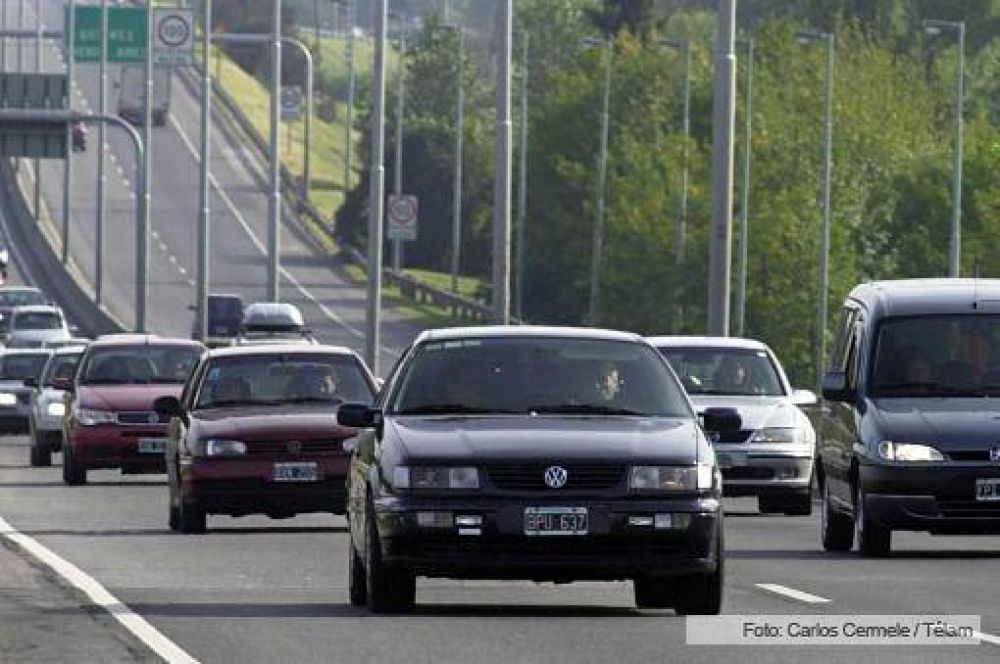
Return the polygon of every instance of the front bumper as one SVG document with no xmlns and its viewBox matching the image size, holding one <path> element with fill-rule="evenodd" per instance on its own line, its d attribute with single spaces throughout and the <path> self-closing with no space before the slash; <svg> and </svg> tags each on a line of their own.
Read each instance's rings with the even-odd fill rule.
<svg viewBox="0 0 1000 664">
<path fill-rule="evenodd" d="M 139 451 L 139 441 L 145 438 L 166 440 L 166 425 L 125 426 L 114 424 L 105 424 L 93 426 L 76 425 L 71 428 L 68 441 L 73 453 L 74 460 L 86 469 L 109 469 L 117 468 L 128 474 L 161 473 L 165 471 L 165 458 L 163 453 L 147 453 Z"/>
<path fill-rule="evenodd" d="M 976 499 L 975 485 L 977 479 L 1000 479 L 1000 466 L 965 463 L 948 463 L 917 467 L 897 465 L 861 464 L 859 471 L 860 486 L 866 498 L 865 506 L 867 514 L 879 525 L 896 530 L 926 531 L 936 534 L 1000 534 L 1000 501 L 980 501 Z"/>
<path fill-rule="evenodd" d="M 734 444 L 716 443 L 714 447 L 723 478 L 723 493 L 727 496 L 751 496 L 799 493 L 810 490 L 814 463 L 814 447 L 809 445 L 765 444 Z"/>
<path fill-rule="evenodd" d="M 384 561 L 410 569 L 421 576 L 492 579 L 523 579 L 539 581 L 616 580 L 642 577 L 669 578 L 697 572 L 715 571 L 719 563 L 716 543 L 722 529 L 720 503 L 716 498 L 693 498 L 653 501 L 625 500 L 604 501 L 571 499 L 517 500 L 480 499 L 416 500 L 385 497 L 375 500 L 376 517 Z M 524 532 L 524 511 L 529 506 L 587 507 L 588 513 L 588 535 L 530 536 Z M 420 527 L 417 521 L 417 512 L 444 512 L 454 516 L 480 516 L 481 527 Z M 684 526 L 667 529 L 630 525 L 628 516 L 649 516 L 667 513 L 675 515 L 674 521 L 684 520 Z"/>
</svg>

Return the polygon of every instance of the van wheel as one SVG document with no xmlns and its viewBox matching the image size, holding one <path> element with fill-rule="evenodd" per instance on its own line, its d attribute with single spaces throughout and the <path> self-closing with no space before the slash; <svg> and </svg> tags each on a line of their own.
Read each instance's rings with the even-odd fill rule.
<svg viewBox="0 0 1000 664">
<path fill-rule="evenodd" d="M 191 504 L 186 504 L 181 500 L 179 500 L 178 523 L 180 532 L 191 534 L 200 534 L 206 532 L 207 518 L 206 513 L 204 509 L 197 505 Z"/>
<path fill-rule="evenodd" d="M 633 580 L 634 601 L 638 609 L 656 609 L 673 608 L 676 597 L 676 581 L 644 577 L 638 577 Z"/>
<path fill-rule="evenodd" d="M 891 548 L 891 530 L 875 523 L 870 518 L 865 508 L 864 493 L 859 487 L 855 489 L 855 533 L 859 554 L 863 557 L 884 557 L 888 555 Z"/>
<path fill-rule="evenodd" d="M 406 570 L 392 567 L 382 562 L 380 545 L 375 520 L 374 510 L 369 503 L 366 515 L 365 534 L 365 559 L 364 564 L 366 579 L 366 596 L 368 609 L 374 613 L 406 612 L 413 609 L 415 601 L 415 574 Z"/>
<path fill-rule="evenodd" d="M 724 565 L 722 538 L 720 533 L 715 542 L 717 566 L 713 572 L 692 574 L 678 580 L 675 604 L 675 610 L 678 615 L 717 615 L 721 612 L 723 599 Z"/>
<path fill-rule="evenodd" d="M 821 527 L 821 532 L 823 548 L 827 551 L 846 552 L 852 548 L 854 537 L 854 524 L 851 518 L 835 510 L 832 505 L 829 494 L 830 490 L 828 482 L 823 482 L 822 486 Z"/>
</svg>

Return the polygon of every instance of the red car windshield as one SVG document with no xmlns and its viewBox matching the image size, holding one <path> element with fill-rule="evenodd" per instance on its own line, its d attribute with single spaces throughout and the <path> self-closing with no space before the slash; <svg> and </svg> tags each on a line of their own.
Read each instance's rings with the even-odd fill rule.
<svg viewBox="0 0 1000 664">
<path fill-rule="evenodd" d="M 198 348 L 187 346 L 164 346 L 144 345 L 142 346 L 119 346 L 95 349 L 87 355 L 81 374 L 81 384 L 88 385 L 145 384 L 156 383 L 184 383 L 199 358 L 200 352 Z"/>
</svg>

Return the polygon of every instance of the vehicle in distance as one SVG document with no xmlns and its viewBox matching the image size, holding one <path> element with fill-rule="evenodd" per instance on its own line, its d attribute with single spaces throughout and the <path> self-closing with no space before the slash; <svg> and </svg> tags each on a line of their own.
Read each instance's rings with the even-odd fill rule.
<svg viewBox="0 0 1000 664">
<path fill-rule="evenodd" d="M 49 303 L 45 296 L 39 289 L 31 287 L 4 287 L 0 289 L 0 307 L 16 307 L 36 305 L 44 305 Z"/>
<path fill-rule="evenodd" d="M 815 394 L 805 390 L 793 390 L 776 356 L 768 346 L 756 340 L 733 338 L 664 336 L 649 339 L 664 355 L 680 379 L 697 410 L 713 407 L 733 407 L 740 413 L 742 429 L 714 435 L 713 444 L 723 479 L 723 494 L 731 496 L 756 496 L 761 513 L 783 512 L 794 515 L 810 515 L 812 510 L 812 486 L 816 436 L 812 423 L 799 407 L 814 405 L 817 401 Z"/>
<path fill-rule="evenodd" d="M 72 334 L 61 309 L 51 305 L 32 305 L 16 307 L 12 312 L 10 325 L 7 335 L 6 346 L 11 347 L 42 347 L 65 344 L 71 340 Z"/>
<path fill-rule="evenodd" d="M 38 379 L 51 351 L 43 349 L 7 349 L 0 352 L 0 431 L 7 433 L 21 434 L 29 432 L 30 407 L 32 388 L 25 385 L 25 379 Z"/>
<path fill-rule="evenodd" d="M 120 79 L 116 84 L 118 91 L 118 115 L 133 125 L 140 126 L 144 124 L 145 112 L 146 71 L 144 65 L 123 65 L 121 69 Z M 154 126 L 164 126 L 169 115 L 172 83 L 172 67 L 155 67 L 153 71 L 153 88 L 152 121 Z"/>
<path fill-rule="evenodd" d="M 282 345 L 291 343 L 316 344 L 316 340 L 305 324 L 301 313 L 297 307 L 288 303 L 258 302 L 249 305 L 244 312 L 237 344 L 242 345 L 277 344 Z"/>
<path fill-rule="evenodd" d="M 163 338 L 150 335 L 116 335 L 93 342 L 82 355 L 72 388 L 72 398 L 64 421 L 63 480 L 68 485 L 86 484 L 88 469 L 117 468 L 124 473 L 163 472 L 167 422 L 154 409 L 155 399 L 165 396 L 178 396 L 191 371 L 204 349 L 203 345 L 192 340 Z"/>
<path fill-rule="evenodd" d="M 348 503 L 350 601 L 376 612 L 407 609 L 414 604 L 416 576 L 569 582 L 576 580 L 633 580 L 636 605 L 651 608 L 671 607 L 680 613 L 719 613 L 722 599 L 723 573 L 720 480 L 711 446 L 683 390 L 663 357 L 638 335 L 600 330 L 529 327 L 474 328 L 428 331 L 419 336 L 390 377 L 374 405 L 345 403 L 337 414 L 340 424 L 365 429 L 353 443 Z M 738 415 L 731 408 L 705 412 L 706 428 L 740 428 Z"/>
<path fill-rule="evenodd" d="M 343 401 L 371 403 L 375 392 L 374 380 L 360 358 L 350 349 L 320 346 L 266 346 L 221 348 L 205 354 L 180 398 L 162 397 L 156 404 L 160 413 L 173 418 L 166 454 L 170 499 L 169 522 L 172 529 L 187 532 L 204 532 L 207 514 L 245 515 L 259 512 L 277 519 L 305 512 L 344 513 L 349 457 L 342 444 L 357 431 L 337 425 L 335 411 Z"/>
<path fill-rule="evenodd" d="M 240 327 L 243 320 L 243 304 L 242 299 L 239 295 L 209 294 L 207 302 L 207 318 L 206 322 L 207 336 L 204 342 L 210 348 L 232 345 L 240 334 Z M 197 338 L 199 331 L 195 330 L 192 338 Z"/>
<path fill-rule="evenodd" d="M 74 374 L 80 357 L 85 349 L 81 346 L 64 346 L 52 351 L 38 379 L 32 376 L 25 379 L 24 384 L 33 389 L 31 396 L 29 427 L 31 440 L 30 455 L 31 466 L 49 466 L 51 462 L 51 453 L 61 451 L 63 440 L 63 418 L 65 414 L 67 390 L 71 388 Z"/>
<path fill-rule="evenodd" d="M 818 472 L 823 500 L 822 541 L 827 550 L 846 551 L 856 542 L 861 556 L 884 556 L 890 552 L 893 530 L 927 531 L 936 534 L 1000 534 L 1000 436 L 996 435 L 1000 408 L 1000 279 L 927 279 L 878 282 L 858 285 L 845 300 L 823 389 L 824 398 L 831 404 L 824 414 Z"/>
</svg>

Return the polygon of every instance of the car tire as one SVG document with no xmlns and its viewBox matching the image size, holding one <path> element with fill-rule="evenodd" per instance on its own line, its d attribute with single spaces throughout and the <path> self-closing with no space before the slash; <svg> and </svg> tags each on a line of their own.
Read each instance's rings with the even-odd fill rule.
<svg viewBox="0 0 1000 664">
<path fill-rule="evenodd" d="M 415 602 L 415 576 L 410 572 L 392 567 L 382 562 L 380 545 L 375 520 L 374 509 L 369 505 L 366 512 L 365 535 L 365 559 L 364 563 L 367 607 L 373 613 L 397 613 L 411 610 Z"/>
<path fill-rule="evenodd" d="M 195 504 L 187 504 L 180 498 L 178 510 L 178 523 L 180 532 L 188 534 L 200 534 L 206 532 L 207 518 L 205 510 L 201 507 Z"/>
<path fill-rule="evenodd" d="M 656 609 L 673 608 L 676 600 L 676 582 L 672 580 L 666 580 L 647 577 L 638 577 L 633 580 L 634 601 L 637 608 L 642 609 Z"/>
<path fill-rule="evenodd" d="M 80 486 L 87 484 L 87 470 L 76 460 L 71 447 L 68 445 L 64 445 L 63 452 L 63 460 L 62 473 L 64 483 L 69 486 Z"/>
<path fill-rule="evenodd" d="M 821 534 L 823 547 L 826 551 L 837 552 L 846 552 L 852 549 L 854 538 L 854 523 L 850 517 L 835 510 L 830 500 L 829 482 L 823 482 L 821 492 L 822 497 L 821 516 Z"/>
<path fill-rule="evenodd" d="M 717 615 L 721 613 L 723 598 L 724 572 L 724 562 L 721 530 L 722 526 L 721 521 L 718 527 L 720 531 L 715 542 L 717 566 L 713 572 L 692 574 L 681 578 L 677 586 L 677 596 L 675 600 L 675 612 L 679 615 Z"/>
<path fill-rule="evenodd" d="M 784 514 L 791 516 L 808 516 L 812 514 L 812 497 L 811 490 L 807 490 L 802 492 L 793 494 L 786 498 L 784 502 Z"/>
<path fill-rule="evenodd" d="M 40 446 L 38 441 L 33 436 L 29 454 L 30 460 L 30 465 L 34 467 L 47 467 L 51 465 L 51 451 L 47 445 Z"/>
<path fill-rule="evenodd" d="M 349 598 L 351 606 L 360 607 L 366 606 L 367 602 L 367 584 L 365 567 L 355 545 L 352 540 L 349 544 Z"/>
<path fill-rule="evenodd" d="M 784 512 L 785 507 L 780 498 L 773 496 L 766 496 L 762 495 L 758 497 L 758 509 L 761 514 L 771 514 Z"/>
<path fill-rule="evenodd" d="M 891 549 L 891 530 L 876 523 L 871 519 L 864 506 L 865 495 L 862 489 L 855 488 L 855 535 L 859 556 L 868 558 L 888 556 Z"/>
</svg>

